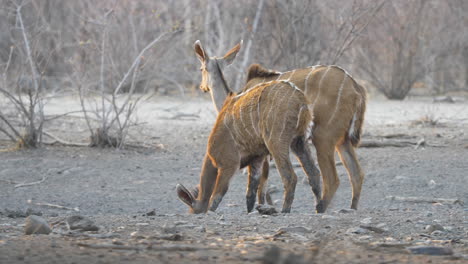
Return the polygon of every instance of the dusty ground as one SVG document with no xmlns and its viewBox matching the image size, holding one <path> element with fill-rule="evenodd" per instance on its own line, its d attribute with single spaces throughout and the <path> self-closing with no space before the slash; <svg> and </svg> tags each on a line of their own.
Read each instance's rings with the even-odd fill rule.
<svg viewBox="0 0 468 264">
<path fill-rule="evenodd" d="M 176 198 L 175 185 L 180 182 L 188 186 L 196 185 L 208 135 L 215 118 L 211 103 L 207 99 L 187 98 L 183 100 L 172 98 L 159 98 L 148 102 L 139 109 L 139 127 L 132 132 L 130 141 L 144 143 L 145 147 L 132 147 L 125 150 L 97 149 L 48 145 L 40 149 L 0 153 L 0 263 L 237 263 L 241 262 L 290 263 L 468 263 L 468 102 L 462 99 L 454 104 L 433 104 L 430 99 L 414 98 L 400 103 L 377 99 L 369 101 L 364 140 L 380 140 L 386 135 L 404 134 L 390 140 L 416 143 L 424 137 L 427 146 L 360 148 L 358 152 L 366 176 L 359 211 L 342 210 L 350 205 L 350 186 L 343 166 L 338 166 L 341 184 L 331 206 L 325 215 L 314 214 L 314 200 L 309 187 L 303 184 L 298 184 L 291 214 L 268 216 L 246 213 L 245 198 L 246 176 L 240 173 L 233 179 L 228 193 L 216 213 L 204 215 L 188 215 L 186 206 Z M 67 117 L 46 125 L 47 131 L 70 141 L 86 142 L 87 131 L 80 117 Z M 29 208 L 38 213 L 53 225 L 52 234 L 27 236 L 23 234 L 25 218 L 20 216 Z M 98 232 L 69 231 L 65 223 L 66 217 L 77 214 L 88 217 L 101 228 Z M 448 256 L 411 255 L 406 248 L 419 245 L 448 247 L 455 253 Z M 50 102 L 45 110 L 50 115 L 80 108 L 73 97 Z M 456 204 L 438 203 L 422 203 L 391 201 L 387 196 L 459 199 Z M 270 184 L 281 190 L 282 186 L 276 170 L 271 169 Z M 75 208 L 80 211 L 60 209 L 34 205 L 38 203 L 47 203 Z M 444 230 L 429 231 L 425 227 L 440 224 Z M 18 183 L 30 183 L 43 180 L 38 184 L 15 188 Z M 277 193 L 272 195 L 280 208 L 281 194 Z M 8 141 L 0 141 L 1 148 L 9 148 Z M 436 121 L 434 126 L 425 124 L 430 120 Z M 301 179 L 304 174 L 297 168 L 298 175 Z"/>
</svg>

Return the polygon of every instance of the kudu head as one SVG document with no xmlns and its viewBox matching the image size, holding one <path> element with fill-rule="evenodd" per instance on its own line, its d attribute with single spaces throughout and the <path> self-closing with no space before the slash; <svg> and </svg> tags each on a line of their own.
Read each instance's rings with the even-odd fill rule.
<svg viewBox="0 0 468 264">
<path fill-rule="evenodd" d="M 194 49 L 198 59 L 200 60 L 201 65 L 202 81 L 201 79 L 200 89 L 205 92 L 210 92 L 214 103 L 218 113 L 221 109 L 225 99 L 231 91 L 228 86 L 223 74 L 225 67 L 231 64 L 234 60 L 241 47 L 242 41 L 236 45 L 230 50 L 222 57 L 209 57 L 205 50 L 202 46 L 198 39 L 194 44 Z"/>
</svg>

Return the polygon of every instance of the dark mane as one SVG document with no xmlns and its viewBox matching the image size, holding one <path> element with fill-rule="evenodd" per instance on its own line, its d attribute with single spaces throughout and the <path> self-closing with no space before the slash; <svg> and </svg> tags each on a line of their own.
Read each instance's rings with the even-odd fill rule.
<svg viewBox="0 0 468 264">
<path fill-rule="evenodd" d="M 248 69 L 247 82 L 252 79 L 255 78 L 266 78 L 271 77 L 278 76 L 281 74 L 280 73 L 273 71 L 267 69 L 258 64 L 252 64 Z"/>
</svg>

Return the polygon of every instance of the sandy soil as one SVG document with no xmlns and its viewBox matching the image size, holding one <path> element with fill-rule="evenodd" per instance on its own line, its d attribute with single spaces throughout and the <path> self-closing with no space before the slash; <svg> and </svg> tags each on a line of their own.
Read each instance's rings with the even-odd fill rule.
<svg viewBox="0 0 468 264">
<path fill-rule="evenodd" d="M 342 184 L 326 214 L 315 214 L 313 197 L 308 185 L 298 184 L 291 213 L 266 216 L 258 213 L 246 214 L 245 197 L 246 175 L 239 173 L 232 181 L 229 190 L 217 212 L 204 215 L 188 215 L 186 206 L 176 198 L 175 187 L 178 182 L 193 187 L 197 182 L 208 134 L 215 119 L 212 103 L 207 98 L 153 98 L 139 108 L 138 119 L 140 125 L 131 131 L 130 142 L 143 146 L 119 150 L 47 145 L 39 149 L 0 153 L 0 263 L 237 263 L 241 262 L 276 263 L 468 263 L 468 101 L 460 100 L 453 104 L 435 104 L 428 98 L 415 98 L 402 102 L 373 99 L 369 103 L 363 141 L 402 141 L 415 143 L 424 138 L 426 146 L 359 148 L 358 153 L 366 176 L 359 211 L 341 210 L 349 208 L 351 192 L 346 172 L 341 164 L 337 167 Z M 86 142 L 89 132 L 80 116 L 72 116 L 47 123 L 46 130 L 69 141 Z M 29 208 L 52 224 L 53 232 L 48 235 L 24 235 L 24 213 Z M 76 214 L 88 217 L 101 228 L 96 232 L 69 231 L 64 219 Z M 45 112 L 50 115 L 80 109 L 75 97 L 50 101 Z M 421 245 L 447 247 L 454 252 L 446 257 L 409 254 L 408 247 Z M 456 203 L 432 203 L 391 201 L 388 196 L 458 199 Z M 276 169 L 272 169 L 269 184 L 282 190 L 282 185 Z M 47 203 L 64 206 L 78 211 L 40 206 L 36 203 Z M 282 203 L 280 192 L 272 195 L 278 209 Z M 16 188 L 16 184 L 42 181 L 38 184 Z M 4 139 L 0 144 L 3 149 L 10 146 Z M 442 227 L 435 231 L 427 230 L 438 224 Z M 301 169 L 297 168 L 298 177 L 304 177 Z M 389 135 L 398 135 L 391 139 L 382 139 Z"/>
</svg>

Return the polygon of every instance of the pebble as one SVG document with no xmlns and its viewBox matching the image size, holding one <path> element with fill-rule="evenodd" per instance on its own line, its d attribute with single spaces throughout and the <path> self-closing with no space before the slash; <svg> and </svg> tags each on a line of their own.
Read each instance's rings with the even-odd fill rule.
<svg viewBox="0 0 468 264">
<path fill-rule="evenodd" d="M 33 215 L 26 217 L 24 231 L 26 235 L 37 234 L 48 234 L 52 231 L 50 226 L 47 221 L 43 218 L 39 216 Z"/>
<path fill-rule="evenodd" d="M 425 228 L 425 229 L 427 232 L 428 233 L 432 233 L 437 230 L 442 231 L 444 231 L 445 230 L 443 226 L 439 224 L 430 224 L 432 225 L 427 225 Z"/>
<path fill-rule="evenodd" d="M 346 233 L 351 234 L 366 234 L 370 232 L 368 231 L 370 230 L 359 227 L 355 227 L 347 229 Z"/>
<path fill-rule="evenodd" d="M 256 209 L 261 215 L 271 215 L 276 214 L 278 213 L 275 207 L 267 205 L 258 205 L 257 204 Z"/>
<path fill-rule="evenodd" d="M 338 219 L 338 217 L 330 215 L 325 214 L 320 218 L 325 219 Z"/>
<path fill-rule="evenodd" d="M 360 223 L 365 224 L 371 224 L 372 222 L 372 217 L 368 217 L 363 219 L 360 221 Z"/>
<path fill-rule="evenodd" d="M 79 215 L 75 215 L 67 218 L 66 221 L 71 231 L 72 230 L 91 231 L 98 231 L 99 227 L 90 219 L 86 217 Z"/>
</svg>

